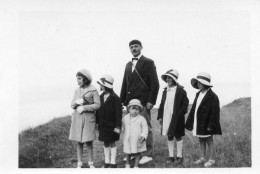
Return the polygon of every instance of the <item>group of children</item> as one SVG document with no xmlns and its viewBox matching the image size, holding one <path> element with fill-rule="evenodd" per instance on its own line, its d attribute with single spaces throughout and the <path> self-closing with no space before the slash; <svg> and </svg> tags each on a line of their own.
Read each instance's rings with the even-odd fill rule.
<svg viewBox="0 0 260 174">
<path fill-rule="evenodd" d="M 104 152 L 105 160 L 103 168 L 116 168 L 116 162 L 117 148 L 115 142 L 119 140 L 121 131 L 124 135 L 123 144 L 123 151 L 126 155 L 126 162 L 125 167 L 130 169 L 130 161 L 131 157 L 135 157 L 134 168 L 138 168 L 139 161 L 142 152 L 146 151 L 146 140 L 148 133 L 148 127 L 145 118 L 139 114 L 143 110 L 143 106 L 138 99 L 132 99 L 127 106 L 127 115 L 122 117 L 122 103 L 119 97 L 113 90 L 114 79 L 109 75 L 104 75 L 97 82 L 100 86 L 102 93 L 99 97 L 97 89 L 91 84 L 92 80 L 90 72 L 85 69 L 81 69 L 76 75 L 79 88 L 76 89 L 71 105 L 74 110 L 72 117 L 69 139 L 77 142 L 77 156 L 78 160 L 77 167 L 80 168 L 83 166 L 82 158 L 83 150 L 83 144 L 86 143 L 88 155 L 88 167 L 95 168 L 93 162 L 93 142 L 96 138 L 96 127 L 99 131 L 99 141 L 104 142 Z M 158 120 L 161 125 L 161 134 L 167 137 L 167 141 L 169 153 L 166 163 L 174 163 L 175 161 L 180 164 L 183 162 L 182 150 L 183 144 L 182 138 L 185 134 L 185 128 L 193 133 L 193 135 L 199 138 L 201 153 L 201 157 L 193 164 L 204 164 L 205 167 L 209 167 L 215 164 L 214 155 L 214 150 L 213 135 L 222 134 L 219 120 L 220 109 L 218 97 L 211 89 L 212 85 L 210 75 L 206 73 L 199 73 L 196 78 L 191 79 L 191 84 L 194 88 L 199 89 L 192 106 L 191 110 L 185 124 L 185 115 L 188 109 L 189 101 L 184 87 L 178 84 L 178 80 L 179 74 L 177 70 L 171 69 L 161 76 L 163 80 L 167 83 L 167 87 L 163 91 L 161 102 L 158 111 Z M 177 143 L 177 158 L 174 157 L 174 139 Z M 206 144 L 208 145 L 209 151 L 209 161 L 206 160 Z"/>
</svg>

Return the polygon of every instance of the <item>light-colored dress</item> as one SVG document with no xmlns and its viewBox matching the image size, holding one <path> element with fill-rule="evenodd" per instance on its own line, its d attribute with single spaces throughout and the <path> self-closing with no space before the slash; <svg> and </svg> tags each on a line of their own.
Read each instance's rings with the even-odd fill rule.
<svg viewBox="0 0 260 174">
<path fill-rule="evenodd" d="M 135 153 L 143 152 L 147 150 L 146 147 L 146 142 L 145 140 L 141 142 L 140 144 L 139 139 L 141 136 L 147 139 L 148 133 L 148 128 L 147 123 L 144 117 L 140 115 L 138 115 L 135 117 L 131 117 L 129 112 L 129 114 L 125 115 L 122 120 L 122 124 L 124 131 L 124 147 L 123 149 L 124 153 L 130 154 Z"/>
<path fill-rule="evenodd" d="M 166 101 L 165 102 L 164 109 L 163 120 L 162 135 L 167 136 L 169 127 L 171 122 L 174 108 L 174 103 L 175 97 L 177 86 L 173 86 L 175 87 L 167 87 Z"/>
<path fill-rule="evenodd" d="M 100 97 L 97 90 L 94 86 L 90 84 L 86 88 L 82 89 L 83 88 L 77 88 L 75 92 L 74 97 L 72 101 L 71 106 L 74 110 L 72 114 L 72 123 L 71 123 L 69 139 L 74 141 L 81 142 L 85 142 L 92 141 L 96 139 L 96 131 L 95 133 L 96 119 L 95 112 L 100 106 Z M 80 114 L 76 109 L 76 105 L 75 101 L 78 99 L 82 99 L 83 98 L 85 102 L 83 105 L 84 109 L 84 111 Z"/>
<path fill-rule="evenodd" d="M 200 137 L 203 138 L 209 137 L 211 135 L 198 135 L 196 131 L 197 131 L 197 112 L 200 105 L 202 101 L 208 90 L 207 91 L 203 93 L 201 92 L 200 92 L 198 97 L 197 100 L 195 110 L 194 116 L 193 131 L 192 131 L 194 136 Z"/>
</svg>

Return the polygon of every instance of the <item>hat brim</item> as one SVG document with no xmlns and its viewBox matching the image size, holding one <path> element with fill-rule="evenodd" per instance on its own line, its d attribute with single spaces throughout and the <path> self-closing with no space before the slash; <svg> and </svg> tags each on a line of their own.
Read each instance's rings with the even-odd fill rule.
<svg viewBox="0 0 260 174">
<path fill-rule="evenodd" d="M 96 82 L 99 83 L 97 84 L 104 86 L 108 88 L 113 89 L 113 85 L 107 83 L 103 84 L 100 80 Z"/>
<path fill-rule="evenodd" d="M 130 110 L 128 109 L 132 106 L 139 106 L 140 108 L 141 113 L 143 110 L 143 106 L 139 103 L 130 103 L 132 104 L 128 104 L 127 109 Z"/>
<path fill-rule="evenodd" d="M 161 79 L 167 83 L 166 80 L 167 75 L 169 77 L 171 77 L 177 84 L 177 79 L 173 76 L 169 74 L 163 74 L 162 76 L 161 74 Z"/>
<path fill-rule="evenodd" d="M 201 79 L 193 78 L 191 80 L 191 84 L 195 89 L 199 89 L 198 86 L 198 82 L 202 83 L 204 85 L 209 87 L 213 87 L 213 85 L 209 82 L 205 80 Z"/>
</svg>

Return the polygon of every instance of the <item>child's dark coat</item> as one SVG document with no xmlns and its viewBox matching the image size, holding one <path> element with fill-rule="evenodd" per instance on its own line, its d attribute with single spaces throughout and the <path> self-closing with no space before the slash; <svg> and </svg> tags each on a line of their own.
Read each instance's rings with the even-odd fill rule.
<svg viewBox="0 0 260 174">
<path fill-rule="evenodd" d="M 209 89 L 201 102 L 199 107 L 197 111 L 197 134 L 200 135 L 207 135 L 222 134 L 220 123 L 220 109 L 218 96 L 210 89 Z M 196 95 L 195 99 L 185 125 L 186 129 L 192 131 L 193 127 L 194 117 L 196 104 L 200 91 L 196 94 Z M 207 131 L 207 127 L 208 128 L 212 129 L 212 131 Z"/>
<path fill-rule="evenodd" d="M 180 137 L 185 135 L 185 115 L 187 112 L 189 101 L 187 97 L 186 91 L 183 88 L 183 87 L 178 84 L 177 83 L 177 87 L 174 102 L 174 109 L 171 122 L 169 128 L 168 132 L 168 136 L 171 136 Z M 158 115 L 157 119 L 159 120 L 160 118 L 163 119 L 164 108 L 166 97 L 167 92 L 167 88 L 165 88 L 163 92 L 160 107 L 159 105 Z"/>
<path fill-rule="evenodd" d="M 113 142 L 119 140 L 119 134 L 118 134 L 114 132 L 114 128 L 118 128 L 121 129 L 122 113 L 122 106 L 120 98 L 113 92 L 108 97 L 104 103 L 104 93 L 102 93 L 100 97 L 101 101 L 101 106 L 99 110 L 97 112 L 97 119 L 99 134 L 99 139 L 100 141 Z"/>
</svg>

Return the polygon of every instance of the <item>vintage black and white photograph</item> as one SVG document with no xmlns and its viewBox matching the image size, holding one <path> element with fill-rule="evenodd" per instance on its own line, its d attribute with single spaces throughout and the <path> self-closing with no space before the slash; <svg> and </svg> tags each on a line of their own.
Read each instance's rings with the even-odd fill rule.
<svg viewBox="0 0 260 174">
<path fill-rule="evenodd" d="M 95 0 L 76 1 L 52 0 L 25 0 L 23 1 L 1 1 L 1 14 L 0 21 L 3 25 L 1 32 L 5 58 L 11 57 L 2 64 L 0 74 L 2 105 L 1 113 L 2 119 L 1 133 L 5 142 L 10 149 L 5 148 L 1 143 L 1 156 L 4 165 L 10 166 L 7 161 L 13 161 L 15 170 L 42 168 L 76 168 L 87 172 L 103 168 L 115 168 L 119 169 L 132 168 L 167 168 L 169 173 L 184 167 L 190 172 L 195 168 L 226 169 L 253 169 L 257 162 L 253 157 L 252 144 L 259 142 L 252 134 L 257 135 L 259 131 L 252 129 L 256 121 L 252 119 L 253 96 L 257 98 L 253 87 L 257 78 L 257 64 L 253 59 L 256 55 L 256 38 L 260 30 L 256 30 L 260 1 L 232 0 L 199 1 L 193 0 Z M 15 153 L 16 158 L 9 157 L 9 153 Z M 16 141 L 8 140 L 13 134 Z M 7 123 L 5 114 L 11 115 Z"/>
</svg>

